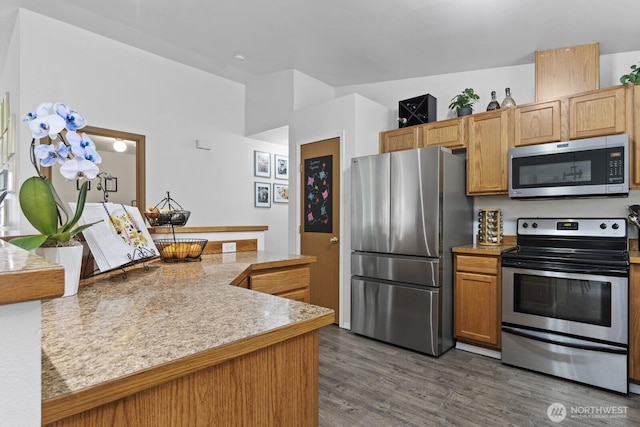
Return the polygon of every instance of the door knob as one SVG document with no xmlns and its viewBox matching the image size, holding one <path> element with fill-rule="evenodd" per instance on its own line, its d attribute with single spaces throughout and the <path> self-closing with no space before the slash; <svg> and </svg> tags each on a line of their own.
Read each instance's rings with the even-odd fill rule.
<svg viewBox="0 0 640 427">
<path fill-rule="evenodd" d="M 331 243 L 334 244 L 338 243 L 338 238 L 336 237 L 332 237 L 330 240 Z"/>
</svg>

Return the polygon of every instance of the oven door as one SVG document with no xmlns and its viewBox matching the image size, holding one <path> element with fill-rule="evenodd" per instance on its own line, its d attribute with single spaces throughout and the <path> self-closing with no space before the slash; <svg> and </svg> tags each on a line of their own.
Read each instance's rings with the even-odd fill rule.
<svg viewBox="0 0 640 427">
<path fill-rule="evenodd" d="M 625 345 L 628 343 L 628 277 L 622 277 L 588 274 L 583 274 L 510 267 L 502 267 L 502 326 L 520 326 L 594 340 Z"/>
</svg>

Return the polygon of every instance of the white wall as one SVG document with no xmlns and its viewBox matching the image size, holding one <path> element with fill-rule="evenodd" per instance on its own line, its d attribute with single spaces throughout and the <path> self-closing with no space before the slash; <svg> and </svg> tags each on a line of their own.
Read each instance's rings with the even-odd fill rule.
<svg viewBox="0 0 640 427">
<path fill-rule="evenodd" d="M 41 417 L 41 301 L 32 301 L 16 304 L 0 305 L 0 426 L 5 427 L 40 426 Z"/>
<path fill-rule="evenodd" d="M 269 229 L 265 236 L 265 250 L 286 252 L 287 206 L 273 205 L 270 209 L 254 207 L 253 186 L 258 179 L 253 176 L 253 151 L 257 150 L 287 155 L 287 147 L 244 137 L 245 89 L 242 85 L 114 41 L 26 10 L 21 8 L 19 18 L 19 88 L 11 94 L 18 102 L 11 105 L 21 115 L 36 108 L 41 101 L 64 102 L 84 115 L 92 126 L 146 135 L 146 203 L 159 202 L 169 190 L 173 199 L 192 212 L 188 226 L 245 225 L 268 225 Z M 28 154 L 30 135 L 25 124 L 18 127 L 18 185 L 32 174 Z M 195 149 L 195 139 L 211 141 L 214 148 L 209 151 Z M 31 232 L 31 227 L 23 220 L 20 225 L 21 232 Z M 73 51 L 62 44 L 61 40 L 73 41 Z"/>
<path fill-rule="evenodd" d="M 388 116 L 388 109 L 359 95 L 352 94 L 294 112 L 289 130 L 290 140 L 289 155 L 291 164 L 300 165 L 300 145 L 335 137 L 341 137 L 341 158 L 340 165 L 341 187 L 340 204 L 341 208 L 339 241 L 341 257 L 340 266 L 340 316 L 339 323 L 342 327 L 350 328 L 350 216 L 350 164 L 353 157 L 378 153 L 378 133 L 385 129 Z M 296 253 L 300 253 L 300 236 L 298 231 L 301 224 L 300 213 L 299 181 L 290 177 L 289 232 L 289 251 Z"/>
<path fill-rule="evenodd" d="M 342 96 L 352 93 L 357 93 L 383 105 L 392 110 L 393 114 L 389 129 L 397 128 L 398 106 L 398 101 L 429 93 L 437 98 L 437 120 L 454 117 L 455 113 L 447 108 L 451 99 L 465 88 L 469 87 L 474 88 L 475 92 L 480 95 L 480 99 L 474 106 L 474 113 L 485 111 L 490 99 L 490 94 L 494 89 L 497 93 L 497 98 L 501 102 L 504 97 L 504 89 L 510 86 L 512 95 L 518 105 L 535 101 L 535 66 L 533 63 L 517 66 L 496 68 L 481 70 L 375 83 L 346 86 L 335 88 L 336 96 Z M 618 77 L 629 72 L 631 64 L 637 64 L 640 60 L 640 50 L 617 54 L 600 56 L 600 88 L 621 84 Z"/>
<path fill-rule="evenodd" d="M 286 70 L 257 77 L 247 84 L 245 98 L 246 102 L 245 135 L 252 136 L 288 125 L 294 111 L 319 103 L 334 99 L 334 88 L 318 80 L 296 70 Z"/>
</svg>

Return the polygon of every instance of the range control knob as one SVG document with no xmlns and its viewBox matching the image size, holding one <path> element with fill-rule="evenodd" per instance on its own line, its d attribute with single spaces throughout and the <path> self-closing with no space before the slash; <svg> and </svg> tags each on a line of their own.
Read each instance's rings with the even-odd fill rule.
<svg viewBox="0 0 640 427">
<path fill-rule="evenodd" d="M 613 229 L 616 230 L 619 228 L 619 224 L 618 223 L 614 223 L 612 226 Z"/>
<path fill-rule="evenodd" d="M 606 230 L 607 226 L 605 223 L 601 223 L 600 226 L 600 228 L 604 230 L 605 228 Z"/>
<path fill-rule="evenodd" d="M 522 224 L 522 228 L 526 228 L 525 229 L 529 227 L 527 226 L 529 226 L 527 222 L 525 222 Z"/>
<path fill-rule="evenodd" d="M 538 224 L 534 222 L 532 225 L 532 226 L 534 229 L 538 227 Z"/>
</svg>

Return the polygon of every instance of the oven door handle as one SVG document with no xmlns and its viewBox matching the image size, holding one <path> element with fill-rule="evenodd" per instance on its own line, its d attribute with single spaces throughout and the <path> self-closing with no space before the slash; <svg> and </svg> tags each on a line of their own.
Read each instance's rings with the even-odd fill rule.
<svg viewBox="0 0 640 427">
<path fill-rule="evenodd" d="M 559 335 L 540 332 L 536 332 L 508 326 L 502 326 L 502 331 L 526 338 L 551 344 L 574 348 L 579 349 L 617 354 L 627 354 L 628 352 L 627 348 L 604 344 L 592 343 L 586 341 L 568 337 L 562 337 L 564 340 L 556 340 L 549 337 Z"/>
</svg>

